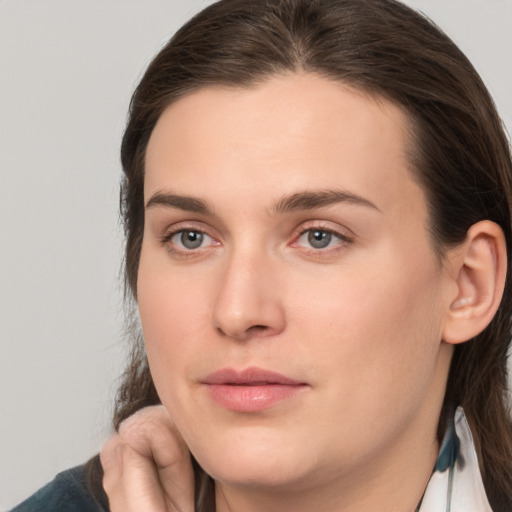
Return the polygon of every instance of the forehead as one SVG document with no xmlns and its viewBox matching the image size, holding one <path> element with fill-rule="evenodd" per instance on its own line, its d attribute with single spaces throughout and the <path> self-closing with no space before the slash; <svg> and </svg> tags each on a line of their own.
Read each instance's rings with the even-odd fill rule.
<svg viewBox="0 0 512 512">
<path fill-rule="evenodd" d="M 407 196 L 415 187 L 407 156 L 409 144 L 409 121 L 402 109 L 383 98 L 377 98 L 330 80 L 313 75 L 292 74 L 273 78 L 252 88 L 207 87 L 179 99 L 163 112 L 152 134 L 147 148 L 145 191 L 146 199 L 157 190 L 169 187 L 179 193 L 188 193 L 192 184 L 198 196 L 212 194 L 220 187 L 232 188 L 236 184 L 237 193 L 250 197 L 259 192 L 274 196 L 310 188 L 343 188 L 367 197 L 375 203 L 384 207 L 396 207 L 399 195 Z"/>
</svg>

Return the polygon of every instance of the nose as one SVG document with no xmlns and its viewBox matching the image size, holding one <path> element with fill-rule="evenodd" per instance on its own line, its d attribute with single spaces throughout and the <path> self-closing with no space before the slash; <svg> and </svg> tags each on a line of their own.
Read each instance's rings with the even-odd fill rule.
<svg viewBox="0 0 512 512">
<path fill-rule="evenodd" d="M 222 335 L 240 341 L 276 335 L 283 331 L 285 324 L 285 317 L 277 275 L 276 263 L 269 258 L 261 254 L 232 255 L 226 265 L 226 269 L 220 279 L 222 280 L 213 310 L 213 325 Z"/>
</svg>

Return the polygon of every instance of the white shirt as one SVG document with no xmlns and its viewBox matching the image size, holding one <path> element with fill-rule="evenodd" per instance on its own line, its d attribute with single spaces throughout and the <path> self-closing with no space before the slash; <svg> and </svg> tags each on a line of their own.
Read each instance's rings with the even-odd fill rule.
<svg viewBox="0 0 512 512">
<path fill-rule="evenodd" d="M 417 512 L 492 512 L 484 488 L 472 435 L 462 408 L 458 407 L 455 414 L 454 422 L 449 424 L 443 440 L 435 467 Z"/>
</svg>

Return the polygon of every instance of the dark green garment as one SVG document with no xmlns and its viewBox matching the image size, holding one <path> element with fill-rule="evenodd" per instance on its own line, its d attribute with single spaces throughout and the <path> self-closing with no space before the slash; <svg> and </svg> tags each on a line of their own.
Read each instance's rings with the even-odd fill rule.
<svg viewBox="0 0 512 512">
<path fill-rule="evenodd" d="M 86 473 L 86 466 L 82 465 L 62 472 L 57 475 L 54 480 L 47 484 L 26 500 L 10 511 L 13 512 L 108 512 L 108 505 L 104 499 L 97 500 L 90 491 L 87 484 Z"/>
</svg>

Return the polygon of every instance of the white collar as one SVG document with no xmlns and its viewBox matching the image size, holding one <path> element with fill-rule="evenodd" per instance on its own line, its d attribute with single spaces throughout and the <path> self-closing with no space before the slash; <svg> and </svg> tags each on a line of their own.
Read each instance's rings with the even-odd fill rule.
<svg viewBox="0 0 512 512">
<path fill-rule="evenodd" d="M 441 447 L 434 471 L 428 484 L 420 506 L 417 512 L 492 512 L 484 488 L 472 435 L 462 407 L 458 407 L 455 413 L 454 421 L 449 423 Z"/>
</svg>

